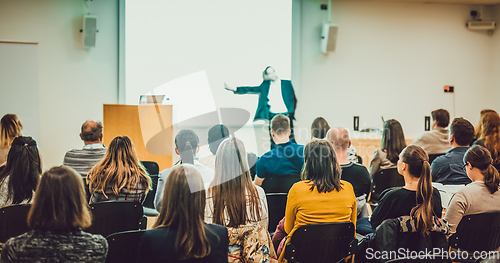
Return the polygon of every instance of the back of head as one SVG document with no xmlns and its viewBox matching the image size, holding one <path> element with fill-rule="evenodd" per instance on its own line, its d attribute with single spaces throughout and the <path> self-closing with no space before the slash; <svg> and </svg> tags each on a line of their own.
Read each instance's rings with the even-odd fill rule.
<svg viewBox="0 0 500 263">
<path fill-rule="evenodd" d="M 229 137 L 223 141 L 220 145 L 216 155 L 215 166 L 215 175 L 209 190 L 209 197 L 213 198 L 214 210 L 214 223 L 232 227 L 238 227 L 249 222 L 257 222 L 261 220 L 261 211 L 260 202 L 257 190 L 251 180 L 245 148 L 242 141 L 233 137 Z M 229 224 L 225 220 L 225 209 L 229 217 Z M 247 203 L 250 207 L 250 214 L 247 213 Z"/>
<path fill-rule="evenodd" d="M 279 115 L 274 116 L 271 121 L 271 130 L 275 132 L 277 135 L 281 135 L 289 130 L 290 130 L 290 121 L 289 117 L 286 116 L 281 114 L 277 114 Z"/>
<path fill-rule="evenodd" d="M 326 120 L 322 117 L 317 117 L 313 122 L 311 126 L 311 134 L 312 138 L 322 139 L 325 138 L 326 135 L 330 127 Z"/>
<path fill-rule="evenodd" d="M 450 120 L 450 115 L 448 111 L 444 109 L 438 109 L 431 112 L 432 119 L 437 121 L 437 126 L 442 128 L 446 128 L 449 124 Z"/>
<path fill-rule="evenodd" d="M 484 139 L 484 145 L 490 152 L 494 162 L 500 162 L 500 116 L 495 112 L 488 112 L 483 116 L 481 124 L 482 128 L 482 132 L 479 136 L 479 139 Z"/>
<path fill-rule="evenodd" d="M 221 142 L 226 138 L 229 136 L 229 131 L 228 129 L 225 125 L 221 124 L 216 124 L 218 125 L 214 125 L 209 131 L 208 134 L 208 138 L 209 148 L 213 155 L 215 155 Z"/>
<path fill-rule="evenodd" d="M 184 164 L 176 166 L 172 171 L 167 179 L 165 186 L 161 209 L 158 218 L 153 227 L 153 228 L 166 227 L 171 227 L 177 229 L 177 234 L 175 244 L 175 250 L 178 259 L 182 260 L 192 258 L 202 258 L 210 255 L 210 246 L 205 234 L 204 217 L 204 213 L 206 201 L 206 193 L 201 175 L 195 167 L 189 164 Z M 192 192 L 190 189 L 203 189 L 200 191 Z"/>
<path fill-rule="evenodd" d="M 91 120 L 87 120 L 86 122 L 82 124 L 81 129 L 81 137 L 83 141 L 89 142 L 93 142 L 100 141 L 102 137 L 103 127 L 102 123 L 98 121 L 98 122 L 93 121 Z"/>
<path fill-rule="evenodd" d="M 315 187 L 321 193 L 326 193 L 335 190 L 340 191 L 342 188 L 340 180 L 341 176 L 341 168 L 337 160 L 333 146 L 329 141 L 323 140 L 313 140 L 306 145 L 304 149 L 304 164 L 301 175 L 301 180 L 310 180 L 313 184 L 310 190 L 313 191 Z"/>
<path fill-rule="evenodd" d="M 6 167 L 0 175 L 0 182 L 2 182 L 9 176 L 9 186 L 8 184 L 9 191 L 7 200 L 12 200 L 12 204 L 18 204 L 27 200 L 31 200 L 33 191 L 35 190 L 41 173 L 41 162 L 39 153 L 36 142 L 31 137 L 25 136 L 19 136 L 14 139 L 8 155 Z"/>
<path fill-rule="evenodd" d="M 30 228 L 49 231 L 71 231 L 81 228 L 85 228 L 91 225 L 92 219 L 86 200 L 86 196 L 81 176 L 72 169 L 64 166 L 56 166 L 43 173 L 40 179 L 40 182 L 36 190 L 35 197 L 28 216 L 28 224 Z"/>
<path fill-rule="evenodd" d="M 483 118 L 485 117 L 486 113 L 491 113 L 489 112 L 498 113 L 494 110 L 490 109 L 482 109 L 480 113 L 480 118 L 478 126 L 475 129 L 475 135 L 478 139 L 482 132 L 482 126 Z"/>
<path fill-rule="evenodd" d="M 467 120 L 463 118 L 455 118 L 452 122 L 451 126 L 450 127 L 450 134 L 454 135 L 455 143 L 461 146 L 469 146 L 472 141 L 474 137 L 474 128 L 472 124 Z"/>
<path fill-rule="evenodd" d="M 119 195 L 120 190 L 125 187 L 130 190 L 130 188 L 136 187 L 140 184 L 148 190 L 150 183 L 150 179 L 145 169 L 139 161 L 133 142 L 128 136 L 116 136 L 111 142 L 104 158 L 89 171 L 87 175 L 87 180 L 91 193 L 93 193 L 99 190 L 106 196 L 105 191 L 107 189 L 111 189 L 115 195 Z"/>
<path fill-rule="evenodd" d="M 479 169 L 484 177 L 484 182 L 490 193 L 492 194 L 498 191 L 499 186 L 500 182 L 500 176 L 498 170 L 491 164 L 494 162 L 488 149 L 484 147 L 479 145 L 475 145 L 468 149 L 464 156 L 464 163 L 470 163 L 472 167 L 475 167 Z"/>
<path fill-rule="evenodd" d="M 394 165 L 399 159 L 399 155 L 404 148 L 406 147 L 406 143 L 404 133 L 401 124 L 397 120 L 393 119 L 388 119 L 384 124 L 384 128 L 382 136 L 381 147 L 387 154 L 387 159 L 391 161 Z"/>
<path fill-rule="evenodd" d="M 433 214 L 431 201 L 433 190 L 431 183 L 432 182 L 430 170 L 429 158 L 426 152 L 421 147 L 414 145 L 410 145 L 403 150 L 401 154 L 401 161 L 407 165 L 410 175 L 418 179 L 417 193 L 417 205 L 411 211 L 410 216 L 416 218 L 417 222 L 417 228 L 423 236 L 427 234 L 433 229 Z"/>
<path fill-rule="evenodd" d="M 347 130 L 341 127 L 335 127 L 337 128 L 332 128 L 328 131 L 326 140 L 327 139 L 333 146 L 335 151 L 343 150 L 344 152 L 349 147 L 350 137 L 349 139 L 349 134 Z"/>
<path fill-rule="evenodd" d="M 5 148 L 10 147 L 12 142 L 16 137 L 21 136 L 21 132 L 23 128 L 23 127 L 16 114 L 6 114 L 1 118 L 0 123 L 0 148 Z"/>
<path fill-rule="evenodd" d="M 175 138 L 175 144 L 181 158 L 181 163 L 187 163 L 194 164 L 194 158 L 199 142 L 199 137 L 191 130 L 187 129 L 183 129 L 179 131 Z"/>
</svg>

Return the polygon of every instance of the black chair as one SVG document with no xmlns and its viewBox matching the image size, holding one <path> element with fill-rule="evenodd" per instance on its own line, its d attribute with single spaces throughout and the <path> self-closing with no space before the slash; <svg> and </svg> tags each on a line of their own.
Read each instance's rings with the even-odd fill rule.
<svg viewBox="0 0 500 263">
<path fill-rule="evenodd" d="M 373 203 L 377 203 L 380 198 L 380 194 L 385 190 L 389 188 L 401 186 L 405 186 L 404 177 L 398 173 L 397 168 L 391 168 L 389 169 L 383 169 L 376 172 L 372 177 L 371 193 L 370 202 Z"/>
<path fill-rule="evenodd" d="M 407 263 L 416 262 L 435 263 L 452 263 L 452 261 L 451 257 L 442 255 L 431 255 L 431 256 L 426 258 L 426 257 L 421 258 L 415 257 L 417 258 L 403 258 L 393 259 L 386 262 L 388 263 Z"/>
<path fill-rule="evenodd" d="M 266 195 L 267 202 L 268 206 L 268 214 L 269 218 L 268 231 L 271 235 L 272 236 L 275 231 L 277 226 L 280 221 L 285 215 L 285 211 L 287 199 L 287 193 L 270 193 Z"/>
<path fill-rule="evenodd" d="M 449 243 L 452 248 L 459 249 L 463 251 L 492 251 L 498 249 L 500 246 L 500 212 L 489 212 L 487 213 L 464 216 L 457 227 L 456 232 L 449 239 Z"/>
<path fill-rule="evenodd" d="M 286 245 L 284 258 L 291 262 L 296 262 L 305 263 L 309 262 L 320 263 L 327 263 L 343 261 L 347 257 L 354 254 L 357 248 L 357 241 L 354 236 L 355 228 L 353 222 L 340 222 L 334 223 L 301 226 L 294 232 L 289 243 Z M 353 259 L 351 256 L 351 263 Z"/>
<path fill-rule="evenodd" d="M 29 211 L 32 205 L 28 204 L 23 204 L 21 205 L 17 205 L 7 206 L 0 209 L 0 243 L 5 243 L 9 238 L 17 236 L 26 232 L 31 231 L 27 224 L 27 220 Z"/>
<path fill-rule="evenodd" d="M 431 154 L 427 155 L 429 156 L 429 162 L 431 165 L 433 161 L 438 157 L 445 154 L 446 153 L 442 153 L 438 154 Z"/>
<path fill-rule="evenodd" d="M 146 196 L 145 201 L 144 199 L 143 206 L 145 207 L 154 209 L 154 199 L 156 194 L 158 179 L 159 170 L 159 166 L 156 162 L 150 161 L 141 161 L 142 165 L 144 166 L 150 177 L 152 182 L 151 189 Z"/>
<path fill-rule="evenodd" d="M 158 175 L 160 171 L 159 170 L 159 166 L 156 162 L 150 161 L 141 161 L 142 164 L 145 168 L 148 173 L 148 174 L 153 175 Z"/>
<path fill-rule="evenodd" d="M 93 217 L 92 224 L 86 231 L 95 234 L 100 234 L 104 236 L 107 236 L 113 233 L 134 230 L 145 229 L 147 221 L 143 219 L 143 209 L 141 204 L 136 201 L 107 201 L 90 204 Z"/>
<path fill-rule="evenodd" d="M 358 155 L 357 156 L 358 164 L 362 164 L 363 162 L 362 157 Z"/>
<path fill-rule="evenodd" d="M 293 175 L 272 176 L 266 177 L 263 181 L 261 186 L 265 190 L 266 194 L 269 193 L 287 193 L 290 189 L 295 183 L 300 181 L 300 174 L 291 174 Z"/>
<path fill-rule="evenodd" d="M 133 231 L 127 231 L 115 233 L 110 235 L 106 237 L 108 244 L 108 252 L 106 260 L 106 263 L 110 263 L 137 262 L 137 249 L 139 245 L 142 236 L 146 230 L 135 230 Z"/>
</svg>

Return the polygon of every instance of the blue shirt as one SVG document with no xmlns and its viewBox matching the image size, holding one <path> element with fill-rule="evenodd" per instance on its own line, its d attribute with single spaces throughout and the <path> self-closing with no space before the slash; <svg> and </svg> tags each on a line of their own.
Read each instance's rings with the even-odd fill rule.
<svg viewBox="0 0 500 263">
<path fill-rule="evenodd" d="M 288 141 L 287 143 L 277 144 L 273 144 L 271 147 L 272 149 L 260 157 L 256 165 L 256 169 L 257 177 L 264 179 L 269 176 L 281 176 L 286 175 L 297 174 L 301 172 L 302 167 L 304 163 L 304 146 Z"/>
<path fill-rule="evenodd" d="M 469 147 L 457 147 L 450 150 L 443 155 L 438 157 L 432 162 L 431 169 L 432 181 L 440 183 L 444 185 L 463 185 L 471 183 L 471 179 L 467 176 L 466 172 L 462 169 L 463 165 L 463 158 L 465 153 Z"/>
</svg>

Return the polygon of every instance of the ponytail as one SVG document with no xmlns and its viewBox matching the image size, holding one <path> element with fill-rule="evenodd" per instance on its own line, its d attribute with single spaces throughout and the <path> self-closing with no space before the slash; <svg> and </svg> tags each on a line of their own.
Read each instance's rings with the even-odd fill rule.
<svg viewBox="0 0 500 263">
<path fill-rule="evenodd" d="M 491 163 L 486 170 L 483 172 L 482 170 L 481 172 L 484 176 L 484 182 L 486 186 L 490 193 L 491 194 L 492 194 L 499 190 L 500 178 L 500 176 L 498 171 Z"/>
<path fill-rule="evenodd" d="M 431 184 L 431 178 L 430 165 L 427 160 L 423 162 L 417 190 L 417 205 L 411 210 L 410 215 L 416 219 L 417 229 L 419 229 L 422 236 L 429 234 L 433 227 L 433 219 L 432 221 L 433 214 L 431 200 L 433 192 L 433 188 Z"/>
<path fill-rule="evenodd" d="M 485 147 L 479 145 L 475 145 L 468 149 L 464 156 L 464 163 L 470 163 L 474 167 L 478 168 L 484 177 L 484 183 L 491 195 L 492 194 L 499 190 L 500 176 L 498 170 L 492 165 L 493 161 L 490 151 Z"/>
<path fill-rule="evenodd" d="M 181 159 L 181 163 L 184 164 L 194 164 L 194 156 L 193 149 L 189 141 L 187 141 L 182 151 L 179 152 Z"/>
</svg>

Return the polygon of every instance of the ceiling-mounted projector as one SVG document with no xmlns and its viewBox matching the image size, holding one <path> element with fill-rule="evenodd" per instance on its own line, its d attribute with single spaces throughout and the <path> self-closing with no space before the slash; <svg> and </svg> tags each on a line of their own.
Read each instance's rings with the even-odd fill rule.
<svg viewBox="0 0 500 263">
<path fill-rule="evenodd" d="M 494 21 L 468 21 L 466 25 L 466 27 L 470 30 L 494 30 L 496 26 L 496 22 Z"/>
</svg>

